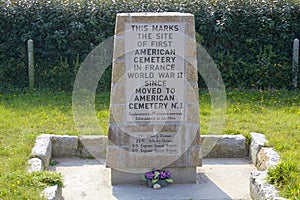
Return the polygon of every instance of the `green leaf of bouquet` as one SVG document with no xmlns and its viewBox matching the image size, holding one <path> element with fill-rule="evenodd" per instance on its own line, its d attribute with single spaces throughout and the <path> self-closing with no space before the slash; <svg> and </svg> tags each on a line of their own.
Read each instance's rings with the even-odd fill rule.
<svg viewBox="0 0 300 200">
<path fill-rule="evenodd" d="M 157 178 L 160 173 L 156 171 L 155 174 L 154 179 L 158 179 Z"/>
<path fill-rule="evenodd" d="M 164 179 L 169 183 L 173 183 L 173 179 L 172 179 L 168 178 L 170 179 Z"/>
<path fill-rule="evenodd" d="M 141 177 L 142 180 L 146 181 L 147 180 L 145 176 L 143 174 Z"/>
<path fill-rule="evenodd" d="M 152 182 L 154 184 L 159 180 L 157 179 L 153 179 Z"/>
</svg>

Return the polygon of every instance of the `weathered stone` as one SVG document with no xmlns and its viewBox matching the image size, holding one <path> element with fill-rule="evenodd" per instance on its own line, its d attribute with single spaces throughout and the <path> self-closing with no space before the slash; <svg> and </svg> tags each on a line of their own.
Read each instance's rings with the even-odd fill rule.
<svg viewBox="0 0 300 200">
<path fill-rule="evenodd" d="M 115 83 L 124 83 L 125 79 L 125 75 L 124 77 L 125 71 L 125 65 L 124 61 L 117 60 L 113 62 L 113 68 L 114 70 L 112 72 L 112 82 Z"/>
<path fill-rule="evenodd" d="M 124 119 L 124 106 L 122 105 L 111 105 L 110 108 L 110 122 L 113 123 L 123 123 Z"/>
<path fill-rule="evenodd" d="M 146 124 L 145 125 L 141 124 L 138 125 L 140 126 L 132 125 L 128 125 L 125 127 L 120 126 L 120 128 L 126 132 L 127 133 L 132 133 L 147 132 L 153 132 L 155 129 L 154 125 L 150 125 Z"/>
<path fill-rule="evenodd" d="M 124 157 L 128 154 L 125 154 L 124 150 L 117 146 L 112 144 L 111 145 L 109 140 L 108 142 L 108 146 L 106 154 L 106 163 L 107 167 L 111 167 L 111 168 L 116 166 L 120 166 L 121 167 L 126 165 L 125 162 L 129 159 L 126 157 Z"/>
<path fill-rule="evenodd" d="M 125 23 L 129 23 L 130 21 L 130 16 L 127 14 L 123 14 L 125 15 L 120 15 L 116 20 L 115 34 L 118 35 L 124 35 L 125 30 L 124 27 L 125 27 L 124 25 Z"/>
<path fill-rule="evenodd" d="M 29 159 L 28 162 L 28 169 L 27 169 L 29 173 L 34 172 L 39 172 L 44 170 L 43 164 L 41 159 L 37 158 L 31 158 L 33 159 Z"/>
<path fill-rule="evenodd" d="M 63 135 L 64 136 L 58 135 L 54 135 L 51 137 L 52 143 L 52 153 L 53 157 L 70 157 L 75 156 L 77 155 L 78 143 L 78 138 L 77 136 L 73 136 Z"/>
<path fill-rule="evenodd" d="M 176 157 L 178 157 L 177 155 L 174 159 L 174 162 L 170 162 L 171 164 L 167 167 L 183 167 L 187 165 L 186 163 L 189 161 L 189 156 L 187 152 L 185 152 L 178 158 Z"/>
<path fill-rule="evenodd" d="M 187 133 L 191 136 L 189 137 L 194 137 L 192 138 L 191 138 L 188 140 L 186 139 L 188 138 L 185 138 L 187 143 L 185 144 L 191 144 L 193 146 L 197 146 L 201 144 L 200 129 L 200 127 L 198 126 L 190 126 L 189 128 L 189 132 Z M 190 143 L 191 140 L 190 139 L 192 139 L 192 143 L 191 141 Z"/>
<path fill-rule="evenodd" d="M 183 16 L 182 19 L 183 17 L 183 22 L 184 22 L 190 25 L 191 26 L 187 27 L 186 34 L 189 35 L 194 36 L 195 34 L 195 27 L 194 18 L 191 16 Z"/>
<path fill-rule="evenodd" d="M 188 167 L 190 166 L 185 166 L 187 167 L 168 168 L 168 169 L 171 173 L 171 175 L 175 183 L 196 183 L 197 172 L 196 171 L 196 167 L 194 166 Z"/>
<path fill-rule="evenodd" d="M 207 158 L 243 158 L 247 155 L 247 151 L 245 141 L 245 137 L 241 135 L 205 135 L 201 137 L 202 143 L 202 148 L 203 156 Z"/>
<path fill-rule="evenodd" d="M 199 108 L 199 104 L 197 103 L 193 103 L 195 104 L 189 104 L 187 107 L 187 121 L 190 123 L 200 123 Z"/>
<path fill-rule="evenodd" d="M 156 189 L 161 189 L 161 186 L 158 184 L 154 184 L 153 187 L 153 189 L 158 190 Z"/>
<path fill-rule="evenodd" d="M 109 127 L 108 134 L 108 139 L 110 143 L 109 142 L 109 146 L 111 144 L 118 146 L 129 146 L 129 141 L 132 136 L 131 136 L 122 130 L 118 125 L 112 125 Z"/>
<path fill-rule="evenodd" d="M 196 44 L 195 37 L 190 37 L 186 36 L 185 39 L 186 46 L 190 48 L 186 48 L 185 51 L 185 57 L 188 58 L 195 58 L 197 57 Z"/>
<path fill-rule="evenodd" d="M 197 82 L 198 80 L 197 62 L 197 60 L 195 59 L 186 59 L 185 63 L 186 69 L 186 78 L 187 82 Z"/>
<path fill-rule="evenodd" d="M 224 144 L 224 142 L 220 142 L 224 139 L 222 138 L 227 138 L 227 140 L 229 140 L 231 139 L 236 142 L 232 142 L 232 145 L 236 145 L 233 143 L 237 142 L 235 138 L 235 136 L 231 136 L 225 135 L 226 136 L 220 135 L 204 135 L 201 140 L 202 142 L 202 148 L 205 149 L 209 149 L 210 146 L 214 146 L 214 142 L 222 144 Z M 173 131 L 178 129 L 179 126 L 169 125 L 170 126 L 166 125 L 168 126 L 162 127 L 164 131 L 171 130 Z M 231 155 L 231 153 L 225 152 L 225 156 L 222 151 L 220 154 L 215 153 L 211 153 L 210 156 L 214 155 L 217 157 L 225 157 L 229 155 Z M 119 141 L 117 144 L 125 144 L 120 141 L 122 138 L 122 137 L 119 137 L 118 140 L 115 139 L 111 139 L 111 141 Z M 107 136 L 101 136 L 103 143 L 106 143 L 107 141 Z M 102 149 L 98 148 L 99 152 L 97 152 L 96 151 L 98 149 L 94 148 L 96 155 L 97 154 L 103 154 L 99 151 Z M 99 137 L 97 136 L 83 136 L 90 139 L 94 137 Z M 244 146 L 243 142 L 242 141 L 239 145 Z M 122 130 L 120 129 L 116 126 L 117 127 L 114 127 L 120 131 Z M 230 144 L 229 146 L 228 143 L 226 148 L 230 148 Z M 235 150 L 235 146 L 231 146 L 233 150 L 234 148 Z M 126 139 L 127 143 L 126 144 L 128 144 L 128 138 Z M 113 129 L 113 125 L 109 128 Z M 123 136 L 124 132 L 121 132 L 122 136 Z M 187 136 L 189 134 L 184 134 L 184 136 Z M 225 149 L 225 147 L 222 147 L 220 148 Z M 114 132 L 119 132 L 115 130 L 114 130 Z M 238 135 L 238 137 L 239 139 L 240 135 Z M 205 152 L 203 153 L 208 153 L 206 152 Z M 114 134 L 111 136 L 112 137 Z M 84 153 L 83 156 L 85 155 Z"/>
<path fill-rule="evenodd" d="M 53 185 L 55 186 L 51 186 L 46 188 L 42 191 L 42 196 L 43 196 L 48 200 L 63 200 L 62 193 L 62 188 L 57 185 Z"/>
<path fill-rule="evenodd" d="M 267 183 L 266 180 L 267 175 L 267 171 L 252 171 L 250 177 L 250 195 L 252 199 L 257 200 L 268 200 L 279 199 L 283 199 L 285 198 L 281 198 L 278 194 L 278 190 L 272 185 Z"/>
<path fill-rule="evenodd" d="M 112 92 L 110 97 L 112 102 L 116 103 L 117 104 L 121 104 L 125 102 L 124 84 L 113 84 L 112 87 L 112 91 L 114 92 Z"/>
<path fill-rule="evenodd" d="M 196 84 L 190 85 L 192 84 L 189 84 L 185 86 L 185 90 L 186 92 L 185 96 L 186 102 L 197 102 L 199 98 L 198 87 Z"/>
<path fill-rule="evenodd" d="M 50 161 L 52 153 L 52 149 L 51 136 L 47 134 L 43 134 L 39 136 L 36 139 L 34 147 L 32 149 L 31 156 L 33 157 L 37 157 L 41 159 L 43 163 L 44 168 L 48 168 Z"/>
<path fill-rule="evenodd" d="M 256 165 L 256 161 L 257 155 L 261 147 L 265 146 L 268 141 L 266 140 L 265 135 L 258 133 L 251 132 L 250 134 L 251 136 L 251 142 L 249 151 L 249 155 L 251 160 L 254 165 Z"/>
<path fill-rule="evenodd" d="M 91 135 L 89 136 L 80 136 L 79 139 L 80 147 L 79 151 L 80 153 L 80 157 L 86 158 L 90 158 L 103 159 L 106 157 L 107 139 L 107 137 L 106 136 L 98 135 Z"/>
<path fill-rule="evenodd" d="M 140 170 L 146 168 L 161 168 L 167 166 L 175 169 L 191 168 L 194 173 L 189 173 L 184 170 L 181 172 L 192 175 L 181 180 L 195 182 L 195 167 L 201 164 L 201 152 L 199 123 L 198 82 L 196 51 L 194 16 L 190 14 L 180 13 L 121 13 L 117 15 L 113 60 L 113 83 L 110 107 L 110 116 L 108 136 L 108 143 L 106 165 L 112 168 L 112 184 L 136 183 L 141 178 L 134 173 L 125 174 L 132 169 Z M 163 55 L 154 58 L 163 58 L 155 60 L 155 65 L 148 65 L 145 59 L 153 53 L 148 51 L 149 47 L 171 50 L 176 48 L 176 54 L 169 63 L 175 68 L 170 71 L 168 69 L 155 71 L 149 68 L 166 63 Z M 155 99 L 155 94 L 163 94 L 166 92 L 177 97 L 166 104 Z M 142 49 L 145 55 L 136 56 L 137 49 Z M 124 74 L 128 74 L 124 80 L 126 84 L 118 82 Z M 166 80 L 160 80 L 164 75 Z M 162 90 L 157 93 L 157 88 Z M 177 183 L 181 182 L 179 178 Z"/>
<path fill-rule="evenodd" d="M 143 173 L 133 173 L 135 172 L 130 173 L 126 171 L 122 171 L 118 170 L 112 168 L 111 171 L 111 183 L 112 185 L 127 184 L 140 185 L 144 184 L 144 182 L 140 177 L 145 174 Z M 146 169 L 148 168 L 144 169 L 145 172 L 152 170 L 150 169 Z M 133 168 L 132 170 L 134 170 Z"/>
<path fill-rule="evenodd" d="M 276 151 L 272 148 L 262 147 L 258 153 L 257 156 L 256 165 L 257 169 L 261 170 L 265 170 L 269 168 L 270 167 L 274 167 L 279 163 L 280 157 Z"/>
<path fill-rule="evenodd" d="M 125 47 L 124 49 L 125 42 L 123 38 L 121 37 L 117 37 L 116 35 L 115 40 L 115 42 L 116 48 L 114 49 L 113 56 L 115 60 L 118 59 L 124 59 L 124 53 Z"/>
<path fill-rule="evenodd" d="M 191 146 L 189 151 L 190 153 L 190 165 L 193 166 L 201 166 L 202 164 L 201 146 L 199 145 L 195 145 Z"/>
<path fill-rule="evenodd" d="M 155 127 L 155 131 L 158 132 L 171 132 L 178 133 L 179 131 L 183 131 L 185 130 L 185 126 L 174 124 L 166 124 L 162 125 L 156 125 Z"/>
<path fill-rule="evenodd" d="M 141 23 L 144 22 L 149 23 L 166 22 L 180 22 L 181 19 L 179 15 L 178 17 L 178 13 L 173 12 L 169 12 L 161 13 L 159 12 L 155 13 L 151 12 L 153 13 L 130 13 L 130 15 L 132 18 L 132 22 L 137 22 Z M 118 16 L 127 15 L 125 14 L 118 14 Z M 187 17 L 188 15 L 189 14 L 185 14 Z M 181 15 L 184 15 L 182 12 Z"/>
</svg>

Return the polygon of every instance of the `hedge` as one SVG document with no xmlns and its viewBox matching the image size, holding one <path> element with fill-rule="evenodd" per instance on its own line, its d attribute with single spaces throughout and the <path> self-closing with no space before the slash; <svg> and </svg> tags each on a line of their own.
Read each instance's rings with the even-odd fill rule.
<svg viewBox="0 0 300 200">
<path fill-rule="evenodd" d="M 28 87 L 26 41 L 33 38 L 35 45 L 35 76 L 37 88 L 46 88 L 56 90 L 71 90 L 78 69 L 85 56 L 97 45 L 114 34 L 115 18 L 117 13 L 124 12 L 157 12 L 168 11 L 193 13 L 195 17 L 197 39 L 214 59 L 220 71 L 227 88 L 245 88 L 274 89 L 291 88 L 292 43 L 295 38 L 300 36 L 300 4 L 299 0 L 188 0 L 118 0 L 114 1 L 101 0 L 0 0 L 0 91 L 6 91 L 12 89 L 22 89 Z M 108 69 L 99 84 L 102 89 L 108 90 L 110 85 L 110 70 Z"/>
</svg>

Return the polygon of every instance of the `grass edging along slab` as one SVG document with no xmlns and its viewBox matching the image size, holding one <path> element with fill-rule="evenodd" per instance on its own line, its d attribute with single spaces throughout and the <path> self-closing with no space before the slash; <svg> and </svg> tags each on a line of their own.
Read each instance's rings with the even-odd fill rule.
<svg viewBox="0 0 300 200">
<path fill-rule="evenodd" d="M 277 165 L 280 158 L 278 154 L 271 148 L 266 147 L 268 142 L 263 134 L 255 133 L 251 133 L 251 143 L 249 147 L 247 146 L 245 137 L 241 135 L 205 135 L 201 136 L 203 155 L 204 158 L 241 158 L 249 156 L 252 162 L 260 171 L 253 171 L 250 175 L 250 195 L 254 200 L 269 199 L 283 199 L 278 194 L 278 190 L 272 185 L 267 183 L 265 179 L 267 175 L 267 171 L 269 167 L 273 167 Z M 106 153 L 107 137 L 98 135 L 76 137 L 78 136 L 58 135 L 43 134 L 37 137 L 35 144 L 32 150 L 31 159 L 27 161 L 29 162 L 28 172 L 41 171 L 48 168 L 52 157 L 73 157 L 75 156 L 85 158 L 97 158 L 105 159 Z M 62 199 L 62 188 L 56 185 L 56 186 L 47 187 L 43 192 L 43 195 L 49 200 L 58 200 Z"/>
</svg>

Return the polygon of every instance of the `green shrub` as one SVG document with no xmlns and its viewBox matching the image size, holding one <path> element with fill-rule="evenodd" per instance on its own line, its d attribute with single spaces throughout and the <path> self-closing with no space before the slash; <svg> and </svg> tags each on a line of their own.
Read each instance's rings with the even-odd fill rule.
<svg viewBox="0 0 300 200">
<path fill-rule="evenodd" d="M 257 88 L 261 89 L 276 88 L 290 88 L 291 82 L 292 43 L 294 38 L 300 37 L 300 5 L 298 0 L 284 0 L 280 1 L 268 0 L 258 0 L 254 1 L 242 0 L 201 0 L 197 1 L 189 0 L 156 0 L 152 1 L 142 0 L 118 0 L 114 1 L 108 0 L 70 0 L 66 1 L 56 0 L 10 0 L 0 3 L 0 90 L 8 90 L 12 88 L 22 88 L 27 87 L 27 69 L 26 42 L 29 38 L 34 40 L 35 48 L 36 78 L 36 85 L 40 88 L 71 90 L 78 69 L 78 65 L 95 46 L 114 34 L 115 18 L 116 14 L 122 12 L 157 12 L 166 11 L 187 12 L 195 15 L 197 38 L 214 59 L 228 88 Z M 103 83 L 110 82 L 109 71 Z M 110 84 L 104 84 L 107 90 Z"/>
</svg>

